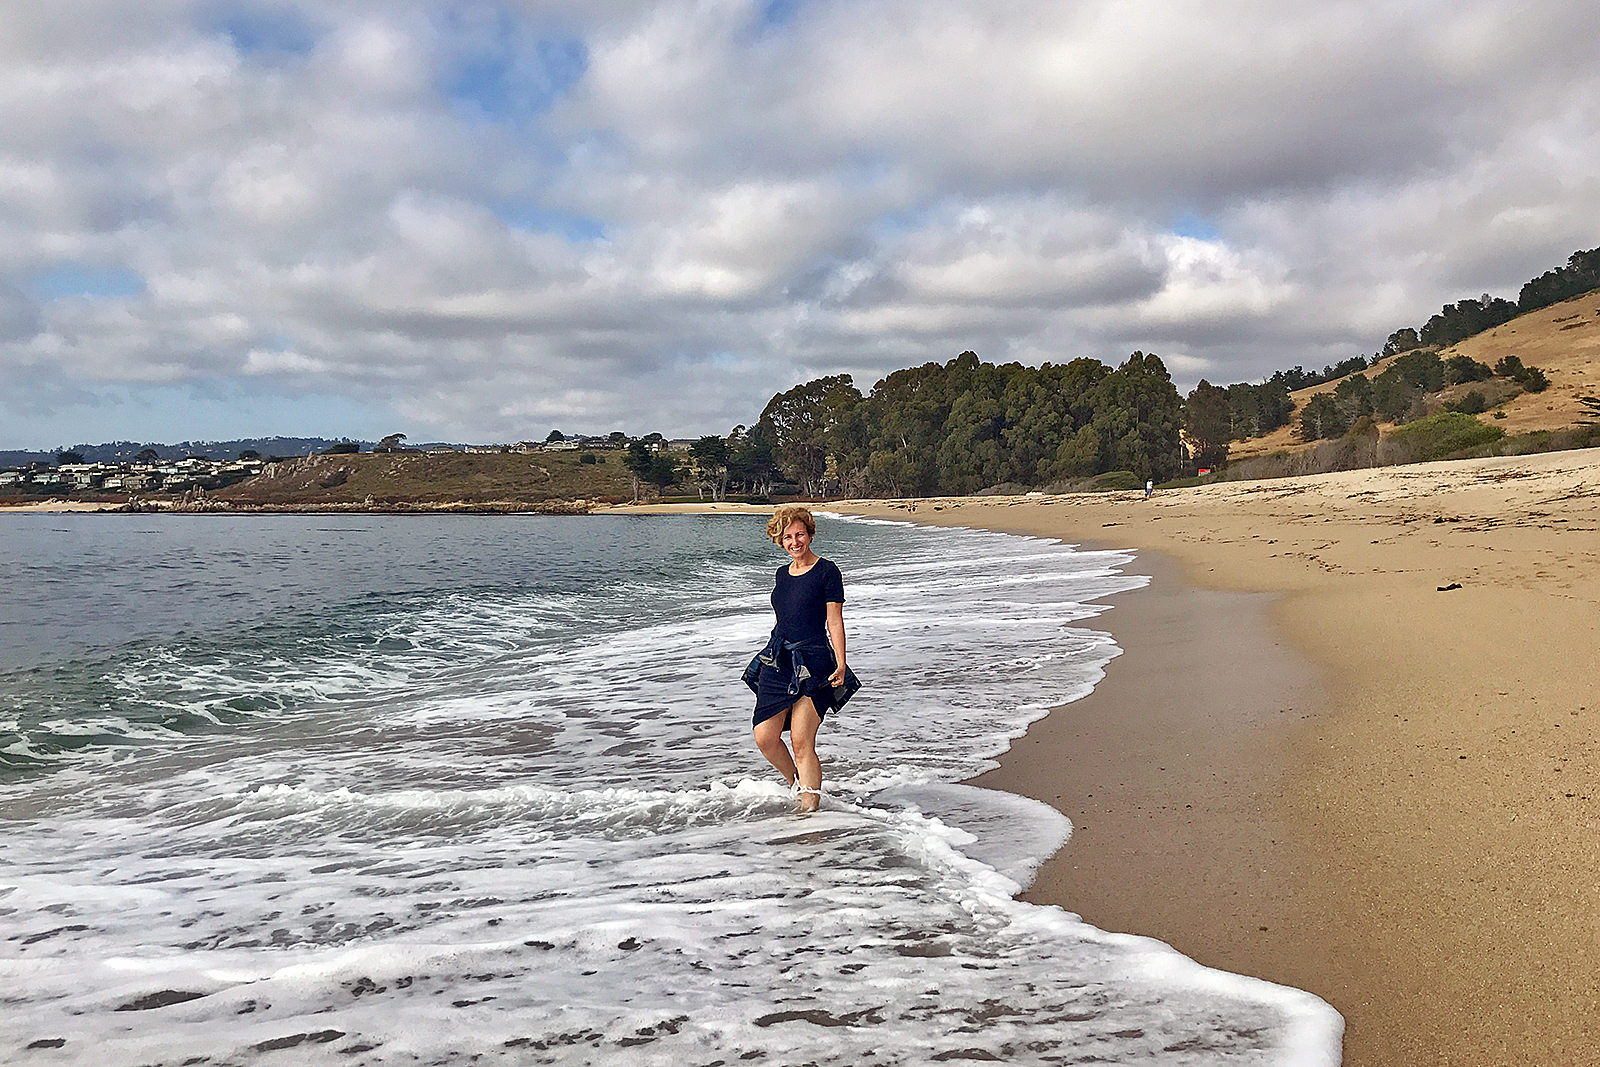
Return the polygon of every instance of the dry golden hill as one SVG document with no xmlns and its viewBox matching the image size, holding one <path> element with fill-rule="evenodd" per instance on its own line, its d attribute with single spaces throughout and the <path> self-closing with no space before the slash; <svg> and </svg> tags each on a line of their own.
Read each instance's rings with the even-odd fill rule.
<svg viewBox="0 0 1600 1067">
<path fill-rule="evenodd" d="M 1577 397 L 1600 394 L 1600 290 L 1522 316 L 1442 350 L 1441 359 L 1462 354 L 1492 367 L 1505 356 L 1517 356 L 1524 365 L 1541 368 L 1550 381 L 1544 392 L 1518 394 L 1497 407 L 1507 416 L 1492 422 L 1510 434 L 1568 428 L 1585 417 Z M 1289 424 L 1265 436 L 1232 443 L 1229 454 L 1231 460 L 1308 447 L 1298 437 L 1298 413 L 1308 400 L 1319 393 L 1332 393 L 1343 378 L 1290 393 L 1296 411 Z M 1443 398 L 1475 388 L 1486 392 L 1491 383 L 1474 383 L 1444 391 Z M 1365 371 L 1369 378 L 1381 372 L 1394 357 L 1388 357 Z"/>
<path fill-rule="evenodd" d="M 261 475 L 208 495 L 208 499 L 236 504 L 297 507 L 414 505 L 523 508 L 558 501 L 581 500 L 615 502 L 632 499 L 632 484 L 620 452 L 595 453 L 596 463 L 582 464 L 578 452 L 502 453 L 401 453 L 306 456 L 270 464 Z"/>
</svg>

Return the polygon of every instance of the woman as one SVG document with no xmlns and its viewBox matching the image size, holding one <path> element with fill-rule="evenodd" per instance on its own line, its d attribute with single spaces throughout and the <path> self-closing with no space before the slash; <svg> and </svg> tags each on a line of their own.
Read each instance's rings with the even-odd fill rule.
<svg viewBox="0 0 1600 1067">
<path fill-rule="evenodd" d="M 767 535 L 790 556 L 789 564 L 777 570 L 772 602 L 777 620 L 770 642 L 759 658 L 753 733 L 757 746 L 769 762 L 799 791 L 801 812 L 815 811 L 820 804 L 822 774 L 814 743 L 825 713 L 845 702 L 857 683 L 846 667 L 842 576 L 836 564 L 811 552 L 816 522 L 807 508 L 792 505 L 779 508 L 767 524 Z M 788 728 L 792 752 L 781 735 Z"/>
</svg>

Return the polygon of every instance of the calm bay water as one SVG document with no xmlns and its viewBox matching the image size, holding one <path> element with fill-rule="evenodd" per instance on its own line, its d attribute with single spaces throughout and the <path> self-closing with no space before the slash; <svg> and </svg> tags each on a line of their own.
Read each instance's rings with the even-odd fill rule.
<svg viewBox="0 0 1600 1067">
<path fill-rule="evenodd" d="M 1011 895 L 1071 831 L 1063 817 L 1034 802 L 960 786 L 1046 708 L 1087 693 L 1117 648 L 1087 626 L 1098 598 L 1141 585 L 1128 556 L 979 532 L 824 519 L 816 547 L 845 570 L 852 665 L 868 686 L 822 732 L 828 795 L 822 813 L 804 820 L 748 739 L 750 697 L 737 675 L 771 624 L 766 597 L 780 557 L 754 517 L 393 517 L 0 515 L 0 961 L 3 1062 L 224 1063 L 900 1064 L 995 1059 L 1013 1063 L 1337 1063 L 1338 1016 L 1310 995 L 1197 967 L 1155 942 L 1100 933 L 1058 909 L 1016 904 Z"/>
</svg>

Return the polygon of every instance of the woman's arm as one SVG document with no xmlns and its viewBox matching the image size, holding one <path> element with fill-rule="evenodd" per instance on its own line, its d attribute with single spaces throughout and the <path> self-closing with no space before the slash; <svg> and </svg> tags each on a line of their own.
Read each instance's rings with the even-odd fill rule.
<svg viewBox="0 0 1600 1067">
<path fill-rule="evenodd" d="M 846 667 L 846 642 L 842 611 L 844 605 L 839 602 L 827 602 L 826 607 L 826 624 L 830 643 L 833 649 L 836 666 L 829 678 L 830 685 L 836 687 L 844 684 Z"/>
</svg>

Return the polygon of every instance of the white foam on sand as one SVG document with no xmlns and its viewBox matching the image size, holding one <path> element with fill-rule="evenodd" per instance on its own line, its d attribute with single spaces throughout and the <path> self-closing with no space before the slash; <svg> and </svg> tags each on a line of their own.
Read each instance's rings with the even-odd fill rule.
<svg viewBox="0 0 1600 1067">
<path fill-rule="evenodd" d="M 252 722 L 155 759 L 96 768 L 92 790 L 6 785 L 5 802 L 39 814 L 9 823 L 0 904 L 7 929 L 0 953 L 8 1036 L 0 1044 L 2 1062 L 224 1062 L 371 1063 L 723 1063 L 918 1064 L 961 1058 L 1023 1063 L 1336 1064 L 1340 1017 L 1312 995 L 1202 968 L 1158 942 L 1098 931 L 1061 909 L 1020 904 L 1013 897 L 1072 832 L 1066 818 L 1034 801 L 960 785 L 1048 708 L 1087 693 L 1117 649 L 1107 636 L 1081 627 L 1100 597 L 1141 584 L 1124 553 L 1074 553 L 1054 543 L 979 533 L 840 523 L 836 542 L 846 569 L 852 664 L 867 686 L 822 732 L 829 793 L 819 814 L 796 819 L 792 795 L 762 767 L 748 741 L 748 697 L 736 674 L 770 625 L 762 589 L 775 564 L 763 558 L 719 561 L 720 601 L 663 591 L 657 606 L 593 596 L 542 608 L 531 597 L 472 600 L 441 624 L 399 620 L 417 649 L 449 649 L 456 666 L 410 667 L 409 680 Z M 323 660 L 318 649 L 285 658 L 285 686 L 304 686 Z M 574 636 L 553 639 L 558 610 Z"/>
</svg>

